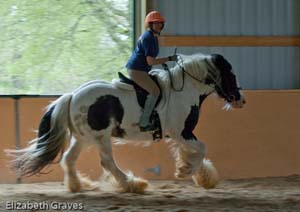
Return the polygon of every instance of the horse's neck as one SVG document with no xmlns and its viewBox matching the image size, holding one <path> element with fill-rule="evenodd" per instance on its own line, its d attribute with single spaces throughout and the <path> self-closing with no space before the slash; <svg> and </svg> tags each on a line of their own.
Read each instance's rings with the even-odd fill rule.
<svg viewBox="0 0 300 212">
<path fill-rule="evenodd" d="M 173 86 L 177 89 L 181 88 L 182 85 L 184 85 L 183 90 L 185 90 L 189 93 L 196 93 L 200 95 L 207 94 L 211 93 L 214 89 L 208 85 L 205 84 L 205 79 L 207 75 L 207 69 L 200 64 L 194 63 L 190 63 L 185 65 L 185 76 L 183 76 L 183 70 L 181 67 L 177 66 L 171 69 L 172 74 Z"/>
<path fill-rule="evenodd" d="M 202 82 L 204 82 L 207 75 L 207 70 L 205 66 L 203 66 L 203 63 L 195 62 L 194 62 L 191 60 L 184 64 L 184 67 L 180 67 L 179 65 L 178 65 L 171 69 L 172 74 L 174 81 L 178 82 L 182 81 L 183 72 L 185 72 L 185 75 L 189 75 L 189 77 L 193 78 L 197 81 Z M 184 71 L 183 69 L 184 68 Z"/>
<path fill-rule="evenodd" d="M 203 58 L 202 62 L 201 60 L 200 62 L 198 58 L 194 59 L 189 59 L 191 58 L 187 59 L 186 60 L 183 66 L 186 72 L 194 77 L 200 81 L 204 81 L 207 75 L 207 68 Z M 182 74 L 182 67 L 181 67 L 178 65 L 172 69 L 173 73 L 175 76 L 180 74 L 181 72 Z"/>
</svg>

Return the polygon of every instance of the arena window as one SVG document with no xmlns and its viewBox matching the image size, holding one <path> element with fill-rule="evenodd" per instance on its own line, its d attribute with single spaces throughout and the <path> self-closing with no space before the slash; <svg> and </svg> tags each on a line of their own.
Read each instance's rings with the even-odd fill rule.
<svg viewBox="0 0 300 212">
<path fill-rule="evenodd" d="M 0 94 L 10 95 L 23 94 L 56 95 L 71 91 L 83 83 L 92 80 L 105 80 L 109 81 L 116 76 L 117 71 L 125 70 L 124 66 L 133 48 L 133 11 L 134 2 L 130 0 L 92 0 L 56 1 L 54 5 L 52 0 L 34 1 L 11 1 L 1 4 L 0 17 L 1 21 L 0 56 Z"/>
</svg>

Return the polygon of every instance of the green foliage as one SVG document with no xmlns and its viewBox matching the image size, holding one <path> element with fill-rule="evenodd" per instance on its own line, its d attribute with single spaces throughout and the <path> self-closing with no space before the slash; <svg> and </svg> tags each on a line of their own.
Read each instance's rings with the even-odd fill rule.
<svg viewBox="0 0 300 212">
<path fill-rule="evenodd" d="M 117 71 L 125 71 L 124 67 L 131 53 L 132 48 L 131 33 L 129 0 L 3 0 L 0 5 L 0 94 L 59 94 L 71 91 L 84 82 L 99 79 L 109 81 L 116 76 Z"/>
</svg>

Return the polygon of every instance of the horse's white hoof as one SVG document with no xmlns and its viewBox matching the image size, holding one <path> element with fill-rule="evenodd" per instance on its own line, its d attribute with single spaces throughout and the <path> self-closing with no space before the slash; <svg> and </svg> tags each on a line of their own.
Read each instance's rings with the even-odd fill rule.
<svg viewBox="0 0 300 212">
<path fill-rule="evenodd" d="M 213 165 L 212 162 L 207 159 L 204 159 L 203 161 L 203 165 L 199 171 L 199 172 L 192 176 L 192 178 L 194 182 L 197 186 L 201 186 L 207 189 L 215 188 L 219 181 L 219 178 L 218 173 L 216 169 Z"/>
<path fill-rule="evenodd" d="M 89 191 L 96 191 L 100 190 L 99 184 L 95 182 L 94 182 L 87 177 L 80 176 L 81 185 L 82 189 L 80 190 Z"/>
<path fill-rule="evenodd" d="M 215 188 L 218 183 L 218 181 L 214 179 L 205 178 L 199 175 L 193 175 L 192 178 L 194 182 L 197 186 L 202 187 L 206 189 L 211 189 Z"/>
<path fill-rule="evenodd" d="M 148 185 L 148 181 L 140 178 L 135 178 L 135 179 L 128 181 L 128 186 L 122 191 L 125 192 L 134 193 L 143 194 Z"/>
<path fill-rule="evenodd" d="M 182 165 L 181 167 L 177 168 L 176 172 L 175 173 L 175 177 L 181 179 L 191 175 L 191 166 L 187 165 Z"/>
</svg>

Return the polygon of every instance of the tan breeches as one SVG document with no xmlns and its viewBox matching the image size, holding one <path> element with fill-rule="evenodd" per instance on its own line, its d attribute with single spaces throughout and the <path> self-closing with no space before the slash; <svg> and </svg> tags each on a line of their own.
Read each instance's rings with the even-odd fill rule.
<svg viewBox="0 0 300 212">
<path fill-rule="evenodd" d="M 158 97 L 160 93 L 159 87 L 156 84 L 150 77 L 147 72 L 143 71 L 134 70 L 130 69 L 128 69 L 128 73 L 131 79 L 137 84 L 144 89 L 149 92 L 150 95 Z"/>
</svg>

